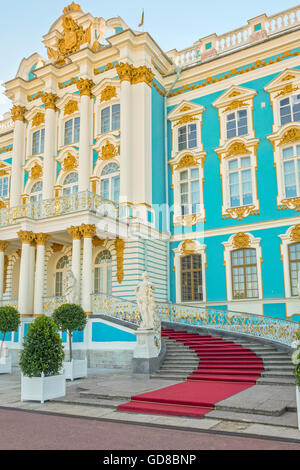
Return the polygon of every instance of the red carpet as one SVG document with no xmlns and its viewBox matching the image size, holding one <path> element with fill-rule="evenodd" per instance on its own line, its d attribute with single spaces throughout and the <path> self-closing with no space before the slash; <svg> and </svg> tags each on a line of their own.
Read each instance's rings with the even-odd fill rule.
<svg viewBox="0 0 300 470">
<path fill-rule="evenodd" d="M 132 397 L 131 402 L 118 406 L 118 411 L 193 417 L 201 417 L 214 409 L 215 404 L 254 385 L 264 369 L 261 358 L 250 350 L 232 342 L 195 333 L 166 329 L 162 331 L 162 335 L 184 344 L 197 353 L 200 361 L 197 369 L 188 378 L 186 382 Z"/>
</svg>

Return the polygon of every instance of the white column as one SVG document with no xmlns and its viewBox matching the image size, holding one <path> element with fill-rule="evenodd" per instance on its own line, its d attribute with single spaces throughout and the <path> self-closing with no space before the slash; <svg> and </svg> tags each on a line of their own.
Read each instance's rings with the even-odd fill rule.
<svg viewBox="0 0 300 470">
<path fill-rule="evenodd" d="M 28 269 L 29 284 L 28 301 L 28 311 L 30 314 L 34 314 L 33 307 L 34 309 L 34 294 L 35 272 L 35 257 L 36 251 L 35 238 L 33 238 L 33 240 L 30 245 L 29 254 L 29 265 L 27 269 Z"/>
<path fill-rule="evenodd" d="M 127 80 L 123 80 L 121 84 L 120 107 L 120 180 L 120 202 L 132 202 L 132 174 L 133 170 L 132 163 L 132 122 L 131 83 Z"/>
<path fill-rule="evenodd" d="M 77 283 L 77 288 L 78 292 L 77 292 L 79 304 L 80 303 L 80 299 L 81 271 L 81 265 L 80 261 L 81 249 L 81 239 L 82 235 L 81 234 L 80 227 L 72 227 L 68 229 L 68 233 L 72 236 L 73 241 L 72 250 L 72 271 L 76 279 Z"/>
<path fill-rule="evenodd" d="M 40 233 L 36 235 L 37 250 L 36 263 L 35 277 L 34 300 L 34 315 L 37 316 L 43 314 L 43 305 L 44 283 L 45 261 L 45 244 L 49 239 L 51 235 Z"/>
<path fill-rule="evenodd" d="M 0 300 L 4 299 L 3 298 L 4 288 L 4 252 L 8 246 L 9 244 L 9 243 L 4 241 L 0 241 Z"/>
<path fill-rule="evenodd" d="M 92 281 L 92 239 L 95 234 L 96 230 L 95 225 L 81 225 L 81 232 L 84 238 L 83 253 L 83 259 L 82 282 L 82 299 L 81 304 L 83 308 L 87 315 L 91 315 L 92 311 L 92 302 L 91 295 L 93 290 Z"/>
<path fill-rule="evenodd" d="M 93 80 L 85 79 L 81 79 L 76 83 L 81 95 L 80 112 L 80 136 L 79 159 L 78 176 L 79 174 L 79 192 L 89 190 L 89 185 L 91 166 L 91 144 L 92 146 L 91 138 L 92 134 L 91 129 L 91 115 L 92 111 L 91 100 L 93 96 L 90 89 L 94 86 Z"/>
<path fill-rule="evenodd" d="M 24 116 L 27 108 L 20 106 L 14 106 L 11 111 L 12 113 L 12 118 L 15 124 L 14 130 L 13 147 L 12 167 L 11 178 L 10 206 L 11 207 L 15 207 L 21 205 L 21 195 L 23 192 L 23 166 L 25 159 L 25 125 L 26 121 Z"/>
<path fill-rule="evenodd" d="M 30 272 L 29 268 L 30 264 L 31 246 L 30 245 L 34 238 L 33 232 L 23 231 L 18 232 L 18 236 L 22 242 L 22 249 L 20 269 L 19 287 L 18 306 L 19 313 L 22 315 L 31 315 L 29 306 L 30 292 L 29 292 L 31 280 L 30 279 Z"/>
<path fill-rule="evenodd" d="M 51 199 L 54 195 L 55 174 L 56 170 L 55 165 L 55 159 L 57 147 L 56 117 L 56 113 L 57 109 L 55 103 L 57 100 L 57 96 L 51 93 L 47 93 L 47 100 L 45 105 L 46 109 L 45 118 L 45 139 L 44 154 L 43 177 L 43 199 Z"/>
</svg>

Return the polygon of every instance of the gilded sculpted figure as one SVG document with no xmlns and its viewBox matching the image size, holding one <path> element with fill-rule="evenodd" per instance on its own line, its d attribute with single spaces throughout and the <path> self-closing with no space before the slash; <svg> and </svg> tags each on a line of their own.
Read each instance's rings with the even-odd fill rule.
<svg viewBox="0 0 300 470">
<path fill-rule="evenodd" d="M 155 289 L 149 278 L 149 275 L 145 272 L 142 277 L 142 281 L 138 285 L 136 289 L 137 301 L 138 306 L 142 317 L 142 321 L 140 327 L 142 329 L 154 329 L 155 302 L 154 299 L 153 292 Z"/>
</svg>

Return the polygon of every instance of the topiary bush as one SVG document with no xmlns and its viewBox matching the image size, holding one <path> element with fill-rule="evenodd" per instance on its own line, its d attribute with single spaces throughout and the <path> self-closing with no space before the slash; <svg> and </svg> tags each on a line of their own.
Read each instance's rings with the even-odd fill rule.
<svg viewBox="0 0 300 470">
<path fill-rule="evenodd" d="M 44 315 L 43 315 L 35 319 L 33 323 L 29 325 L 28 332 L 24 341 L 23 348 L 20 358 L 20 365 L 23 375 L 30 377 L 40 377 L 43 372 L 46 377 L 49 376 L 58 375 L 61 368 L 64 356 L 64 352 L 62 342 L 55 323 L 52 319 Z"/>
<path fill-rule="evenodd" d="M 74 304 L 63 304 L 55 310 L 52 317 L 54 321 L 58 327 L 61 331 L 67 331 L 69 339 L 70 362 L 72 359 L 72 337 L 74 331 L 82 331 L 85 327 L 87 323 L 87 317 L 84 311 L 80 305 Z"/>
<path fill-rule="evenodd" d="M 4 306 L 0 307 L 0 332 L 3 333 L 3 336 L 0 349 L 0 356 L 4 344 L 6 333 L 9 332 L 17 331 L 18 328 L 20 323 L 20 314 L 14 307 L 6 305 L 8 306 Z"/>
<path fill-rule="evenodd" d="M 299 386 L 300 386 L 300 329 L 296 332 L 297 340 L 292 343 L 292 346 L 295 350 L 292 356 L 292 362 L 295 367 L 294 369 L 294 373 L 296 381 L 296 385 Z"/>
</svg>

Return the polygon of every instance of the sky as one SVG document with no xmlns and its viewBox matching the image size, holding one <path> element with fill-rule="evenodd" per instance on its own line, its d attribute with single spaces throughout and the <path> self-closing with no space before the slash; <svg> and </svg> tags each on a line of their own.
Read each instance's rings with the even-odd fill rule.
<svg viewBox="0 0 300 470">
<path fill-rule="evenodd" d="M 119 16 L 133 29 L 137 29 L 144 8 L 145 14 L 145 21 L 144 30 L 150 33 L 154 39 L 165 52 L 174 48 L 180 50 L 190 46 L 199 39 L 213 33 L 222 34 L 247 24 L 247 20 L 265 13 L 269 16 L 297 5 L 296 0 L 252 0 L 248 2 L 243 2 L 231 0 L 166 0 L 115 0 L 111 1 L 89 0 L 74 0 L 80 4 L 84 12 L 89 12 L 96 17 L 108 18 Z M 42 42 L 43 36 L 48 32 L 51 25 L 62 13 L 63 8 L 73 0 L 51 0 L 46 2 L 39 0 L 0 0 L 1 15 L 0 22 L 0 119 L 2 114 L 10 109 L 10 103 L 3 93 L 2 83 L 14 78 L 21 60 L 36 52 L 47 58 L 46 50 Z"/>
</svg>

